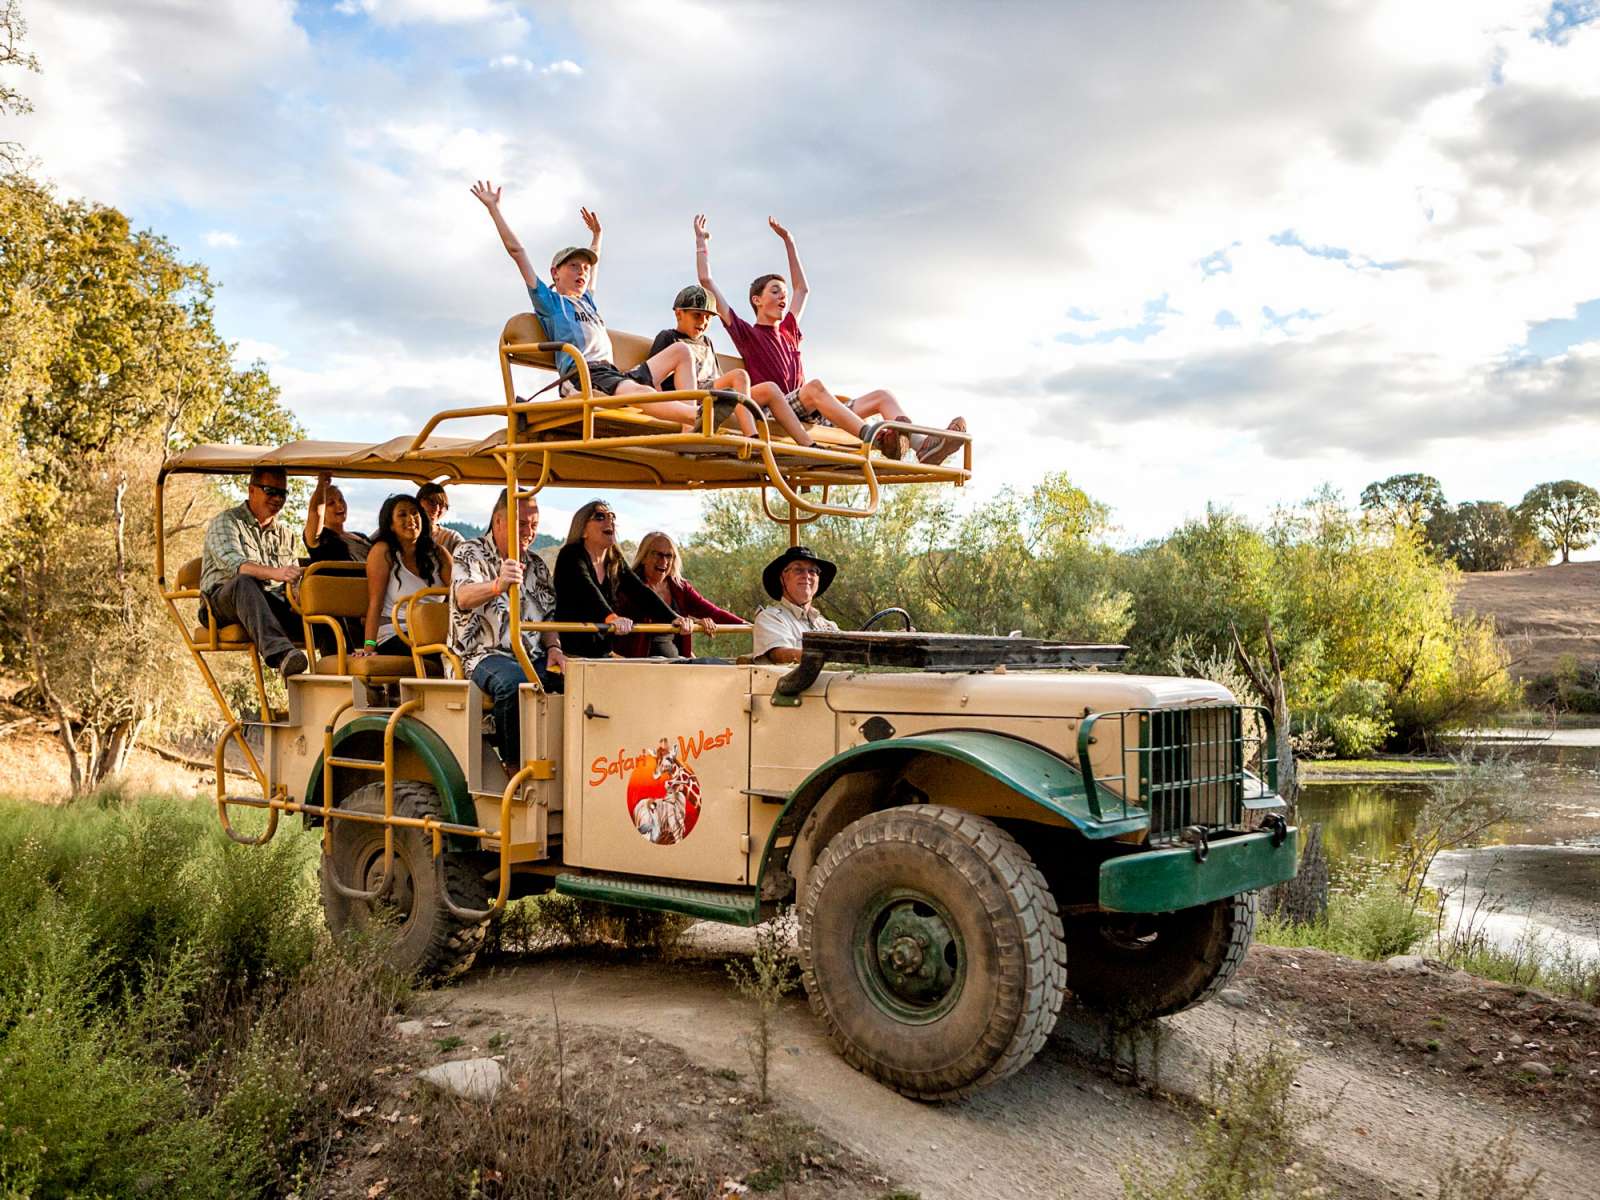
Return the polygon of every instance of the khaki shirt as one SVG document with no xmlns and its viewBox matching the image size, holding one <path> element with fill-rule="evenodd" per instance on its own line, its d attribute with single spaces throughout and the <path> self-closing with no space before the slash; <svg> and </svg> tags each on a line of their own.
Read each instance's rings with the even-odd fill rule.
<svg viewBox="0 0 1600 1200">
<path fill-rule="evenodd" d="M 298 532 L 290 529 L 278 518 L 262 527 L 245 502 L 217 514 L 208 525 L 204 537 L 202 557 L 201 591 L 207 593 L 235 578 L 242 563 L 251 562 L 270 567 L 292 566 L 297 563 Z M 266 584 L 271 588 L 282 585 Z"/>
<path fill-rule="evenodd" d="M 838 631 L 838 625 L 825 617 L 813 606 L 802 608 L 784 598 L 760 610 L 753 624 L 753 657 L 763 658 L 772 650 L 778 648 L 790 648 L 798 650 L 802 648 L 802 634 L 806 631 Z"/>
</svg>

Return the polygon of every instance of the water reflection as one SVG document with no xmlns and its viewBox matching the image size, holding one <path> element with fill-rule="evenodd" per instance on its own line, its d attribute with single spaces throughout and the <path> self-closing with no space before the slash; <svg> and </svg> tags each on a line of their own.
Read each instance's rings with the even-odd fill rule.
<svg viewBox="0 0 1600 1200">
<path fill-rule="evenodd" d="M 1389 862 L 1412 832 L 1416 817 L 1428 797 L 1428 786 L 1412 782 L 1356 782 L 1348 783 L 1310 783 L 1303 789 L 1299 804 L 1299 820 L 1305 825 L 1320 823 L 1330 864 L 1336 871 L 1360 859 Z"/>
</svg>

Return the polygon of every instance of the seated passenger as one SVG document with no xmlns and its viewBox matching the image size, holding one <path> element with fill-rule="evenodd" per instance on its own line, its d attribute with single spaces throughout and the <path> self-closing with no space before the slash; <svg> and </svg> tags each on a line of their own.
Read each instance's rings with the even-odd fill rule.
<svg viewBox="0 0 1600 1200">
<path fill-rule="evenodd" d="M 688 347 L 696 363 L 696 387 L 703 390 L 715 388 L 732 390 L 746 397 L 750 396 L 750 377 L 742 367 L 721 373 L 715 348 L 705 332 L 715 312 L 715 304 L 702 286 L 690 285 L 680 290 L 674 301 L 675 327 L 659 331 L 650 349 L 651 357 L 678 342 Z M 746 436 L 755 436 L 755 420 L 749 411 L 740 406 L 733 414 L 740 430 Z"/>
<path fill-rule="evenodd" d="M 442 525 L 443 516 L 449 511 L 449 500 L 444 488 L 439 484 L 430 482 L 422 485 L 416 494 L 416 499 L 430 523 L 433 540 L 446 560 L 450 558 L 462 539 L 461 534 Z"/>
<path fill-rule="evenodd" d="M 500 190 L 487 181 L 475 184 L 471 192 L 486 207 L 506 249 L 518 267 L 548 339 L 577 347 L 588 364 L 592 389 L 599 394 L 623 396 L 667 390 L 667 380 L 676 379 L 673 390 L 695 390 L 695 363 L 688 347 L 674 344 L 626 373 L 614 365 L 612 344 L 592 290 L 603 230 L 597 216 L 585 208 L 579 211 L 593 238 L 589 249 L 569 245 L 556 253 L 550 264 L 553 288 L 538 277 L 525 250 L 503 218 L 499 208 Z M 645 413 L 692 428 L 698 418 L 697 406 L 684 400 L 641 404 Z M 557 354 L 556 366 L 565 378 L 562 394 L 576 389 L 576 366 L 567 354 Z"/>
<path fill-rule="evenodd" d="M 368 605 L 365 617 L 363 647 L 353 652 L 356 656 L 379 655 L 410 655 L 410 648 L 399 635 L 407 617 L 403 606 L 399 614 L 400 629 L 394 623 L 396 602 L 402 597 L 426 589 L 450 585 L 451 563 L 433 542 L 431 521 L 413 496 L 401 494 L 388 496 L 381 509 L 375 543 L 366 561 Z"/>
<path fill-rule="evenodd" d="M 241 624 L 267 664 L 279 670 L 286 679 L 307 670 L 307 654 L 295 646 L 285 630 L 300 627 L 300 620 L 284 592 L 285 585 L 300 578 L 293 532 L 277 521 L 288 494 L 284 470 L 260 466 L 251 473 L 247 500 L 216 515 L 207 526 L 203 542 L 201 587 L 207 610 L 218 624 Z"/>
<path fill-rule="evenodd" d="M 616 514 L 604 500 L 592 500 L 575 512 L 566 543 L 557 556 L 555 568 L 556 622 L 611 623 L 617 636 L 630 635 L 635 619 L 621 614 L 624 604 L 642 621 L 671 624 L 679 616 L 628 567 L 616 543 Z M 562 633 L 561 645 L 570 657 L 604 658 L 612 652 L 612 634 Z M 679 652 L 671 634 L 650 635 L 645 656 L 676 658 Z"/>
<path fill-rule="evenodd" d="M 707 634 L 715 633 L 718 620 L 728 624 L 743 624 L 743 618 L 709 601 L 681 576 L 678 550 L 672 538 L 666 532 L 652 531 L 641 539 L 633 567 L 634 571 L 651 591 L 676 614 L 675 624 L 683 631 L 675 637 L 676 647 L 683 658 L 693 657 L 692 634 L 696 629 Z M 641 634 L 631 634 L 615 640 L 615 652 L 624 657 L 645 657 L 649 655 L 649 637 Z M 622 615 L 644 619 L 635 608 L 631 591 L 621 597 Z"/>
<path fill-rule="evenodd" d="M 753 624 L 753 656 L 759 660 L 777 664 L 797 663 L 801 658 L 802 636 L 805 631 L 838 631 L 837 624 L 822 616 L 811 602 L 826 591 L 836 575 L 836 565 L 817 556 L 806 546 L 793 546 L 769 563 L 763 573 L 763 589 L 778 603 L 761 609 Z"/>
<path fill-rule="evenodd" d="M 518 688 L 528 679 L 512 648 L 508 591 L 512 584 L 520 584 L 521 619 L 527 624 L 551 620 L 556 598 L 548 567 L 531 548 L 540 517 L 537 499 L 530 497 L 518 501 L 514 554 L 508 552 L 507 497 L 503 488 L 492 511 L 488 530 L 481 538 L 461 541 L 452 559 L 450 644 L 468 678 L 491 698 L 495 731 L 492 743 L 503 764 L 513 772 L 521 763 Z M 560 693 L 565 659 L 556 634 L 524 630 L 523 647 L 544 689 Z"/>
<path fill-rule="evenodd" d="M 814 444 L 804 424 L 831 424 L 872 443 L 891 458 L 901 459 L 908 448 L 914 450 L 920 464 L 939 464 L 960 448 L 959 440 L 931 435 L 908 436 L 881 428 L 869 418 L 909 421 L 893 394 L 881 389 L 862 394 L 847 405 L 819 380 L 806 380 L 802 363 L 800 319 L 808 297 L 807 281 L 792 234 L 769 216 L 769 225 L 785 244 L 794 290 L 792 300 L 782 275 L 764 274 L 751 283 L 749 297 L 757 320 L 753 326 L 740 318 L 712 280 L 708 255 L 709 229 L 704 214 L 694 219 L 698 279 L 714 298 L 717 312 L 739 352 L 752 381 L 752 397 L 769 411 L 799 445 Z M 947 429 L 965 432 L 965 421 L 957 416 Z"/>
<path fill-rule="evenodd" d="M 337 561 L 364 561 L 372 548 L 372 541 L 362 534 L 345 531 L 348 509 L 342 490 L 331 482 L 331 473 L 320 473 L 309 502 L 303 536 L 310 562 Z"/>
</svg>

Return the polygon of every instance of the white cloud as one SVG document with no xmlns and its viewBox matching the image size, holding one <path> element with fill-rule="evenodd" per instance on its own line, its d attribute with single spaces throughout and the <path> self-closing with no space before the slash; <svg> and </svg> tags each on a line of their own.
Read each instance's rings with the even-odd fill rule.
<svg viewBox="0 0 1600 1200">
<path fill-rule="evenodd" d="M 211 230 L 202 235 L 206 245 L 213 248 L 235 249 L 241 245 L 240 240 L 236 234 L 227 231 Z"/>
<path fill-rule="evenodd" d="M 1392 470 L 1476 464 L 1462 479 L 1521 493 L 1534 475 L 1593 473 L 1582 452 L 1598 372 L 1589 347 L 1544 364 L 1509 366 L 1530 327 L 1596 296 L 1600 244 L 1600 23 L 1543 39 L 1546 2 L 1166 7 L 1159 20 L 1116 6 L 742 5 L 541 6 L 536 22 L 493 0 L 359 0 L 351 5 L 405 49 L 368 52 L 335 36 L 312 45 L 288 3 L 201 6 L 181 22 L 162 4 L 109 10 L 85 0 L 39 8 L 32 32 L 45 69 L 24 141 L 57 179 L 167 232 L 173 219 L 234 234 L 219 311 L 228 330 L 285 348 L 274 376 L 312 427 L 402 430 L 443 400 L 497 395 L 492 340 L 526 296 L 467 185 L 484 176 L 506 185 L 505 213 L 531 250 L 583 239 L 577 206 L 595 207 L 607 222 L 601 303 L 614 326 L 650 333 L 693 268 L 690 214 L 711 213 L 713 262 L 725 291 L 784 263 L 767 212 L 796 229 L 813 287 L 806 319 L 808 367 L 839 391 L 887 385 L 930 424 L 963 412 L 979 436 L 979 488 L 1067 468 L 1116 507 L 1132 537 L 1218 498 L 1258 512 L 1331 478 L 1351 490 Z M 705 86 L 703 107 L 682 104 L 685 78 Z M 559 85 L 581 75 L 581 104 Z"/>
</svg>

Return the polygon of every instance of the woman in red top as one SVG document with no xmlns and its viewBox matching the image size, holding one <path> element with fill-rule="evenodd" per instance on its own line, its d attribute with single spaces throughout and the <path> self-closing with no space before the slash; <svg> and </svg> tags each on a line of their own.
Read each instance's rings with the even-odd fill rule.
<svg viewBox="0 0 1600 1200">
<path fill-rule="evenodd" d="M 744 618 L 709 601 L 681 576 L 678 548 L 666 532 L 654 531 L 645 535 L 640 541 L 633 568 L 647 586 L 681 618 L 692 619 L 699 630 L 708 634 L 715 632 L 717 622 L 728 624 L 744 624 Z M 649 653 L 649 639 L 646 635 L 634 634 L 614 639 L 613 650 L 622 657 L 646 657 Z M 686 632 L 678 634 L 675 640 L 683 657 L 692 657 L 692 633 Z M 619 614 L 641 620 L 652 619 L 647 616 L 626 611 L 630 607 L 625 592 L 619 601 Z"/>
</svg>

